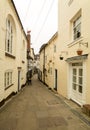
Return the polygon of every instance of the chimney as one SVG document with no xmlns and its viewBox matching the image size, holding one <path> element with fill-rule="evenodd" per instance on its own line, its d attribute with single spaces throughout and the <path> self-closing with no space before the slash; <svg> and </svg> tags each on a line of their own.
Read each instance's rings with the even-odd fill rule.
<svg viewBox="0 0 90 130">
<path fill-rule="evenodd" d="M 27 51 L 30 52 L 30 47 L 31 41 L 31 37 L 30 32 L 32 31 L 27 31 Z"/>
</svg>

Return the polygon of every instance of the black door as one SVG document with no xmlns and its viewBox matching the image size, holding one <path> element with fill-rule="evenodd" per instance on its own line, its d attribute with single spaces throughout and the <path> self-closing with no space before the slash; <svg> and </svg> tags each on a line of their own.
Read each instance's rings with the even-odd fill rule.
<svg viewBox="0 0 90 130">
<path fill-rule="evenodd" d="M 55 84 L 54 88 L 57 92 L 57 69 L 55 69 Z"/>
</svg>

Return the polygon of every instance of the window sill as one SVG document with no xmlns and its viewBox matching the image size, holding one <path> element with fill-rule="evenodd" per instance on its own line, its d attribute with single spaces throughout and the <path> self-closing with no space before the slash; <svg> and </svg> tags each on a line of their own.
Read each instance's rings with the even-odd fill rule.
<svg viewBox="0 0 90 130">
<path fill-rule="evenodd" d="M 66 46 L 70 47 L 69 48 L 82 41 L 83 41 L 83 37 L 79 37 L 78 39 L 74 40 Z"/>
<path fill-rule="evenodd" d="M 5 52 L 5 56 L 9 57 L 13 59 L 17 58 L 13 55 L 7 52 Z"/>
<path fill-rule="evenodd" d="M 15 84 L 12 84 L 8 86 L 4 89 L 6 90 L 10 88 L 10 87 L 14 85 Z"/>
</svg>

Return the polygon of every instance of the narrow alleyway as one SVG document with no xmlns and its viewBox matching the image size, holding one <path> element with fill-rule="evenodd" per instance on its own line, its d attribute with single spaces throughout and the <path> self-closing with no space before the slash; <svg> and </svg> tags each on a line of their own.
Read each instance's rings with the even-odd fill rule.
<svg viewBox="0 0 90 130">
<path fill-rule="evenodd" d="M 66 103 L 56 94 L 50 90 L 37 79 L 37 75 L 35 75 L 32 80 L 32 84 L 29 85 L 22 89 L 21 92 L 20 92 L 6 103 L 6 105 L 1 108 L 0 109 L 0 130 L 90 130 L 90 126 L 89 122 L 84 122 L 87 120 L 81 119 L 80 115 L 77 115 L 73 109 Z M 75 106 L 72 104 L 73 105 L 72 108 Z"/>
</svg>

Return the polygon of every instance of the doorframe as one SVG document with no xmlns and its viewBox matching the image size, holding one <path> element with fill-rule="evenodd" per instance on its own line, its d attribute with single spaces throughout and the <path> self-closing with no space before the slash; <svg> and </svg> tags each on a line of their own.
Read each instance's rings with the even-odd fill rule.
<svg viewBox="0 0 90 130">
<path fill-rule="evenodd" d="M 20 91 L 21 87 L 21 79 L 20 81 L 21 77 L 20 79 L 21 75 L 21 69 L 23 68 L 19 67 L 17 68 L 18 70 L 18 93 Z"/>
<path fill-rule="evenodd" d="M 78 62 L 82 62 L 83 66 L 82 65 L 83 71 L 83 87 L 82 100 L 80 104 L 78 101 L 74 101 L 77 103 L 82 106 L 82 105 L 86 103 L 86 63 L 83 59 L 83 61 L 75 61 L 73 62 L 73 61 L 69 63 L 68 62 L 67 73 L 68 71 L 67 75 L 68 83 L 67 87 L 68 85 L 67 90 L 68 99 L 72 99 L 72 63 L 76 63 L 76 62 L 80 63 Z"/>
</svg>

